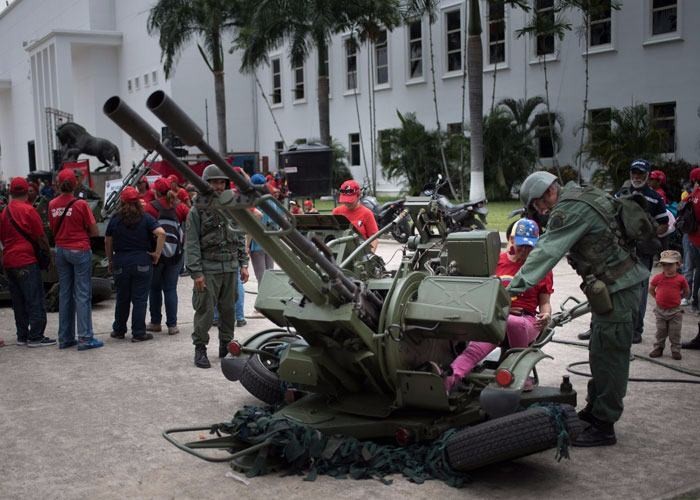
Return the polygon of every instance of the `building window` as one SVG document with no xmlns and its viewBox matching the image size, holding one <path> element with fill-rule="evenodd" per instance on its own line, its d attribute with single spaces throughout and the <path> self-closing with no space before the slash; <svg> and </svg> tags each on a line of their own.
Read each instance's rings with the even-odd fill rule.
<svg viewBox="0 0 700 500">
<path fill-rule="evenodd" d="M 554 0 L 535 0 L 535 15 L 537 18 L 537 25 L 543 27 L 549 27 L 554 25 L 555 21 L 555 17 Z M 536 56 L 544 56 L 555 53 L 555 39 L 553 34 L 546 31 L 536 35 Z"/>
<path fill-rule="evenodd" d="M 408 43 L 409 65 L 409 79 L 417 79 L 423 77 L 422 41 L 422 21 L 420 20 L 408 22 Z"/>
<path fill-rule="evenodd" d="M 302 64 L 293 68 L 294 80 L 294 95 L 295 101 L 300 101 L 305 99 L 304 73 L 304 67 L 302 62 Z"/>
<path fill-rule="evenodd" d="M 676 107 L 676 102 L 669 102 L 665 103 L 651 104 L 651 110 L 652 126 L 657 129 L 665 131 L 666 135 L 666 146 L 663 152 L 666 153 L 674 153 L 676 149 L 676 119 L 675 115 Z"/>
<path fill-rule="evenodd" d="M 357 47 L 355 41 L 352 39 L 346 39 L 345 42 L 346 64 L 346 90 L 350 91 L 357 90 L 358 86 L 357 81 Z"/>
<path fill-rule="evenodd" d="M 677 0 L 653 0 L 652 5 L 652 35 L 657 35 L 676 32 L 677 30 L 678 6 Z"/>
<path fill-rule="evenodd" d="M 149 75 L 148 73 L 143 75 L 144 83 L 144 87 L 148 87 L 150 86 L 149 79 L 150 81 Z"/>
<path fill-rule="evenodd" d="M 276 168 L 278 171 L 282 169 L 281 160 L 281 154 L 284 150 L 284 142 L 282 141 L 276 141 L 274 144 L 275 156 L 276 164 Z"/>
<path fill-rule="evenodd" d="M 495 64 L 505 62 L 505 8 L 503 3 L 488 3 L 488 36 L 489 64 Z"/>
<path fill-rule="evenodd" d="M 390 163 L 391 159 L 391 129 L 378 130 L 379 156 L 381 165 L 386 166 Z"/>
<path fill-rule="evenodd" d="M 540 158 L 552 158 L 554 155 L 554 146 L 550 132 L 548 115 L 545 113 L 536 115 L 535 119 L 536 127 L 536 135 L 538 143 L 538 154 Z M 552 124 L 554 123 L 555 117 L 552 113 L 550 117 Z"/>
<path fill-rule="evenodd" d="M 589 139 L 592 143 L 605 136 L 611 131 L 611 108 L 599 108 L 589 110 Z"/>
<path fill-rule="evenodd" d="M 157 85 L 158 81 L 158 75 L 157 71 L 153 71 L 152 74 L 152 81 L 153 85 Z"/>
<path fill-rule="evenodd" d="M 447 72 L 458 71 L 462 70 L 462 53 L 461 30 L 461 13 L 459 9 L 445 13 L 446 33 L 446 42 Z"/>
<path fill-rule="evenodd" d="M 272 104 L 282 104 L 282 93 L 281 70 L 281 62 L 280 58 L 275 58 L 271 60 L 272 76 Z"/>
<path fill-rule="evenodd" d="M 349 133 L 349 138 L 350 166 L 360 166 L 360 137 L 359 133 Z"/>
<path fill-rule="evenodd" d="M 140 90 L 140 79 L 139 77 L 135 77 L 134 80 L 134 87 L 136 91 Z"/>
<path fill-rule="evenodd" d="M 387 30 L 381 30 L 378 35 L 374 45 L 375 55 L 375 81 L 376 85 L 385 85 L 389 83 L 388 45 L 387 36 Z"/>
<path fill-rule="evenodd" d="M 603 45 L 607 45 L 611 43 L 611 20 L 612 12 L 610 1 L 608 1 L 603 4 L 595 7 L 591 13 L 590 17 L 589 34 L 589 46 L 592 47 Z"/>
<path fill-rule="evenodd" d="M 127 89 L 129 93 L 132 93 L 133 90 L 132 85 L 132 81 L 133 80 L 129 79 L 127 81 Z"/>
</svg>

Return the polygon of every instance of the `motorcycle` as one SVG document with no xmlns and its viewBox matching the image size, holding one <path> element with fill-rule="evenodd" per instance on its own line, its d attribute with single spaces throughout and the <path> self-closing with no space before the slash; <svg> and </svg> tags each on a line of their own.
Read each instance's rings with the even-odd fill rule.
<svg viewBox="0 0 700 500">
<path fill-rule="evenodd" d="M 394 222 L 393 221 L 404 208 L 405 198 L 389 201 L 380 205 L 376 197 L 369 195 L 365 195 L 367 189 L 363 188 L 363 195 L 359 202 L 373 212 L 379 230 Z M 403 218 L 400 222 L 394 225 L 390 231 L 393 238 L 400 243 L 405 244 L 412 233 L 412 229 L 408 218 Z"/>
<path fill-rule="evenodd" d="M 447 233 L 475 230 L 484 230 L 486 227 L 486 218 L 488 211 L 485 198 L 477 199 L 454 205 L 449 200 L 445 195 L 440 194 L 441 189 L 446 185 L 447 181 L 443 179 L 442 175 L 438 175 L 437 180 L 434 184 L 430 184 L 424 187 L 422 195 L 430 197 L 437 207 L 446 225 Z"/>
</svg>

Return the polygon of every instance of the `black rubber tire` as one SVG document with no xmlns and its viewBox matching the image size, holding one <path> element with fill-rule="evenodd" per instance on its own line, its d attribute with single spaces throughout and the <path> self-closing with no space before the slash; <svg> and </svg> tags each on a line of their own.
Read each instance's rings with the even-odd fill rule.
<svg viewBox="0 0 700 500">
<path fill-rule="evenodd" d="M 112 283 L 111 279 L 105 278 L 101 278 L 93 277 L 91 283 L 92 281 L 92 304 L 96 304 L 103 301 L 110 299 L 112 296 Z"/>
<path fill-rule="evenodd" d="M 282 402 L 284 398 L 284 387 L 276 372 L 276 366 L 270 366 L 265 364 L 259 355 L 254 354 L 248 360 L 244 366 L 239 379 L 240 382 L 249 393 L 264 402 L 273 405 Z M 265 350 L 265 346 L 271 343 L 279 344 L 280 341 L 293 342 L 299 338 L 293 337 L 286 336 L 271 339 L 259 348 Z"/>
<path fill-rule="evenodd" d="M 515 459 L 552 448 L 557 445 L 559 430 L 548 410 L 541 407 L 536 407 L 470 427 L 458 432 L 448 440 L 445 452 L 450 465 L 457 471 L 470 471 L 491 464 Z M 579 419 L 574 408 L 569 405 L 560 405 L 565 417 L 565 424 L 572 442 L 582 429 L 582 423 Z"/>
<path fill-rule="evenodd" d="M 398 242 L 402 244 L 406 243 L 411 235 L 412 231 L 412 228 L 409 222 L 404 218 L 399 223 L 394 225 L 391 230 L 392 237 Z"/>
</svg>

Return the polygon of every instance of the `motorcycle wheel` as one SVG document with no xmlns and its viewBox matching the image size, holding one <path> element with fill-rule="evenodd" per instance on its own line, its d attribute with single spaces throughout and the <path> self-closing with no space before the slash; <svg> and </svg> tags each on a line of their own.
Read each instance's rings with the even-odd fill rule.
<svg viewBox="0 0 700 500">
<path fill-rule="evenodd" d="M 404 245 L 408 240 L 412 233 L 412 227 L 407 219 L 402 219 L 399 223 L 394 225 L 391 230 L 392 237 L 398 242 Z"/>
<path fill-rule="evenodd" d="M 265 357 L 258 354 L 253 354 L 246 363 L 240 376 L 239 381 L 249 393 L 264 402 L 270 404 L 277 404 L 283 401 L 286 388 L 276 372 L 279 367 L 278 359 L 271 357 Z M 281 350 L 284 346 L 295 343 L 300 338 L 287 335 L 270 339 L 259 347 L 260 350 L 274 352 Z"/>
<path fill-rule="evenodd" d="M 559 429 L 548 409 L 541 407 L 534 407 L 529 409 L 466 428 L 452 436 L 447 442 L 445 450 L 450 465 L 455 469 L 461 471 L 469 471 L 491 464 L 519 458 L 555 447 L 558 441 Z M 581 431 L 583 426 L 573 406 L 568 405 L 560 405 L 565 426 L 572 442 Z"/>
</svg>

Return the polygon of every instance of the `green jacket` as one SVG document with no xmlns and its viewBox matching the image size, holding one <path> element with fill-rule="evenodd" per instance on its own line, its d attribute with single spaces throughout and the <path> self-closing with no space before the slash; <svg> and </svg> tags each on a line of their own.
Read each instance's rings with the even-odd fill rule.
<svg viewBox="0 0 700 500">
<path fill-rule="evenodd" d="M 546 232 L 539 240 L 523 266 L 513 278 L 507 289 L 511 295 L 519 294 L 535 285 L 569 252 L 578 259 L 577 272 L 584 275 L 589 273 L 580 271 L 590 263 L 595 271 L 591 272 L 605 281 L 610 293 L 637 285 L 649 277 L 649 271 L 641 264 L 630 256 L 629 251 L 619 244 L 608 223 L 596 210 L 584 202 L 566 198 L 581 188 L 573 183 L 568 183 L 561 191 L 559 201 L 551 212 Z M 601 277 L 600 270 L 611 275 L 606 278 Z"/>
<path fill-rule="evenodd" d="M 186 223 L 185 260 L 187 268 L 193 279 L 206 274 L 213 274 L 231 272 L 236 272 L 239 266 L 248 266 L 248 256 L 246 252 L 245 238 L 242 232 L 236 228 L 233 219 L 215 211 L 198 208 L 194 206 L 189 212 Z"/>
</svg>

